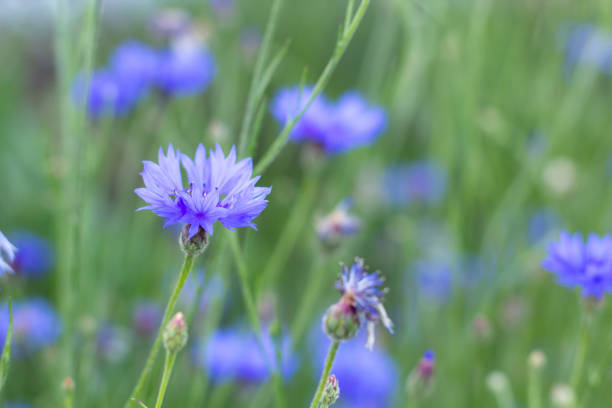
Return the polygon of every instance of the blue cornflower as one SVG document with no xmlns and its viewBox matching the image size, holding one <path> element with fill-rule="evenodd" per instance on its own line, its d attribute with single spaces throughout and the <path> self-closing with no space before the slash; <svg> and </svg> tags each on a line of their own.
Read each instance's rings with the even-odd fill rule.
<svg viewBox="0 0 612 408">
<path fill-rule="evenodd" d="M 253 221 L 267 205 L 266 197 L 271 191 L 271 187 L 255 187 L 259 177 L 252 178 L 252 161 L 250 157 L 237 162 L 235 145 L 226 158 L 219 144 L 207 157 L 206 150 L 202 144 L 198 146 L 194 160 L 174 149 L 170 143 L 166 156 L 160 147 L 158 162 L 144 161 L 144 170 L 141 174 L 146 187 L 134 190 L 148 205 L 139 210 L 149 209 L 159 216 L 166 218 L 164 227 L 177 223 L 183 223 L 189 225 L 189 238 L 193 237 L 201 228 L 209 234 L 213 235 L 213 224 L 218 220 L 229 230 L 240 227 L 256 227 Z M 181 169 L 181 163 L 185 170 L 188 182 L 184 187 Z"/>
<path fill-rule="evenodd" d="M 583 296 L 599 299 L 606 293 L 612 292 L 612 235 L 606 235 L 602 237 L 591 233 L 585 243 L 581 234 L 577 233 L 572 234 L 563 230 L 558 241 L 551 243 L 548 248 L 548 253 L 541 266 L 556 275 L 560 284 L 567 287 L 581 287 Z"/>
<path fill-rule="evenodd" d="M 155 332 L 155 330 L 159 327 L 162 317 L 163 311 L 157 303 L 152 301 L 142 301 L 134 307 L 132 314 L 132 323 L 135 330 L 140 336 L 148 336 Z"/>
<path fill-rule="evenodd" d="M 451 294 L 452 288 L 452 274 L 450 266 L 445 262 L 426 260 L 425 259 L 415 261 L 412 266 L 413 274 L 417 282 L 418 294 L 424 298 L 442 303 L 448 300 Z"/>
<path fill-rule="evenodd" d="M 112 363 L 117 363 L 124 359 L 128 353 L 131 347 L 131 338 L 127 330 L 109 323 L 104 323 L 99 328 L 96 337 L 96 350 L 98 355 L 104 359 Z"/>
<path fill-rule="evenodd" d="M 160 62 L 160 56 L 158 51 L 143 43 L 133 40 L 128 40 L 119 45 L 114 51 L 110 58 L 110 70 L 116 77 L 121 79 L 121 83 L 124 88 L 123 91 L 131 93 L 134 99 L 138 99 L 147 93 L 157 76 Z"/>
<path fill-rule="evenodd" d="M 340 407 L 361 408 L 381 408 L 391 406 L 392 397 L 398 384 L 399 372 L 397 365 L 388 353 L 381 349 L 369 351 L 362 346 L 363 339 L 360 334 L 357 338 L 344 342 L 337 352 L 331 371 L 337 377 L 341 391 L 341 396 L 337 403 Z M 314 351 L 322 357 L 317 360 L 316 372 L 319 374 L 326 350 L 329 346 L 329 339 L 324 336 L 317 335 Z M 320 329 L 315 332 L 320 334 Z"/>
<path fill-rule="evenodd" d="M 14 261 L 15 255 L 17 248 L 12 244 L 8 240 L 4 234 L 0 230 L 0 275 L 9 272 L 9 273 L 14 272 L 10 264 Z"/>
<path fill-rule="evenodd" d="M 29 354 L 56 342 L 59 337 L 61 330 L 61 324 L 59 318 L 54 310 L 44 298 L 33 298 L 28 300 L 13 303 L 13 313 L 14 325 L 12 349 L 16 357 L 23 357 Z M 0 347 L 2 347 L 6 338 L 9 322 L 8 306 L 5 304 L 0 315 Z"/>
<path fill-rule="evenodd" d="M 204 91 L 215 76 L 216 71 L 214 58 L 210 52 L 189 35 L 185 35 L 176 41 L 171 47 L 160 54 L 158 70 L 156 80 L 156 85 L 161 91 L 167 95 L 188 95 Z"/>
<path fill-rule="evenodd" d="M 392 205 L 401 206 L 416 204 L 434 205 L 440 202 L 443 198 L 446 192 L 447 181 L 444 169 L 437 163 L 433 161 L 419 161 L 409 164 L 400 164 L 389 167 L 386 171 L 384 176 L 385 194 L 389 201 Z"/>
<path fill-rule="evenodd" d="M 138 101 L 140 94 L 134 86 L 129 82 L 129 78 L 124 78 L 120 76 L 108 69 L 101 69 L 93 71 L 87 85 L 87 95 L 85 95 L 86 89 L 86 78 L 82 75 L 77 76 L 73 83 L 72 90 L 75 101 L 79 105 L 86 103 L 87 111 L 90 116 L 96 119 L 106 115 L 122 116 L 130 112 Z"/>
<path fill-rule="evenodd" d="M 355 263 L 349 268 L 342 264 L 342 273 L 335 284 L 335 288 L 341 292 L 342 298 L 339 303 L 339 307 L 349 310 L 354 310 L 361 323 L 367 323 L 368 338 L 365 346 L 371 350 L 373 348 L 375 339 L 375 323 L 380 320 L 389 332 L 393 333 L 393 324 L 387 314 L 382 302 L 385 291 L 379 288 L 384 282 L 383 278 L 377 273 L 368 273 L 364 264 L 364 260 L 360 258 L 356 258 Z"/>
<path fill-rule="evenodd" d="M 533 213 L 529 220 L 528 227 L 528 232 L 529 240 L 533 245 L 539 242 L 544 238 L 549 235 L 552 231 L 557 230 L 561 223 L 561 219 L 558 213 L 550 209 L 543 208 L 538 210 Z"/>
<path fill-rule="evenodd" d="M 322 93 L 317 96 L 293 129 L 290 136 L 292 140 L 297 142 L 304 141 L 310 142 L 322 149 L 327 154 L 340 154 L 358 147 L 370 145 L 384 130 L 386 126 L 386 113 L 383 108 L 369 105 L 365 99 L 356 91 L 348 91 L 336 103 L 332 103 Z M 282 89 L 277 94 L 272 105 L 271 112 L 278 122 L 283 125 L 297 115 L 305 106 L 312 94 L 313 90 L 309 85 L 302 89 L 295 87 Z"/>
<path fill-rule="evenodd" d="M 593 67 L 606 74 L 612 74 L 612 35 L 597 28 L 596 26 L 588 24 L 584 24 L 573 27 L 570 31 L 567 39 L 566 50 L 565 65 L 566 75 L 571 74 L 576 66 L 583 65 Z"/>
<path fill-rule="evenodd" d="M 52 268 L 54 260 L 54 252 L 49 241 L 42 237 L 33 233 L 25 231 L 19 231 L 11 235 L 12 241 L 19 249 L 12 264 L 16 272 L 27 277 L 39 277 L 45 274 Z"/>
<path fill-rule="evenodd" d="M 195 351 L 198 362 L 202 364 L 212 378 L 218 381 L 235 381 L 247 383 L 258 383 L 266 380 L 269 376 L 269 362 L 275 362 L 275 351 L 271 337 L 266 332 L 262 336 L 265 354 L 263 354 L 254 334 L 237 328 L 218 329 L 208 341 L 203 352 Z M 294 374 L 298 366 L 297 356 L 290 349 L 291 342 L 289 338 L 284 338 L 282 344 L 282 351 L 283 360 L 281 366 L 283 377 L 287 379 Z"/>
</svg>

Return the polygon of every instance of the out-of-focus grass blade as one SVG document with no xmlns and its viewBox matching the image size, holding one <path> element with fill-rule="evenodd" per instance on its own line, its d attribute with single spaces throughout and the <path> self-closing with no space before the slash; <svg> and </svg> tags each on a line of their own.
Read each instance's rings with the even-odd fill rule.
<svg viewBox="0 0 612 408">
<path fill-rule="evenodd" d="M 144 403 L 144 402 L 136 398 L 131 398 L 130 400 L 135 402 L 139 405 L 144 408 L 148 408 Z"/>
<path fill-rule="evenodd" d="M 4 348 L 0 360 L 0 392 L 3 388 L 5 383 L 8 376 L 8 372 L 10 364 L 11 352 L 11 346 L 13 330 L 13 320 L 12 305 L 12 301 L 13 300 L 9 299 L 9 325 L 4 345 Z"/>
<path fill-rule="evenodd" d="M 255 150 L 257 146 L 257 142 L 260 134 L 261 128 L 263 122 L 263 118 L 268 106 L 267 100 L 263 99 L 256 113 L 255 120 L 254 122 L 247 156 L 252 157 Z"/>
<path fill-rule="evenodd" d="M 281 49 L 277 52 L 268 66 L 265 70 L 258 85 L 257 91 L 255 95 L 255 100 L 257 103 L 265 91 L 277 69 L 287 52 L 290 46 L 291 40 L 287 40 Z"/>
</svg>

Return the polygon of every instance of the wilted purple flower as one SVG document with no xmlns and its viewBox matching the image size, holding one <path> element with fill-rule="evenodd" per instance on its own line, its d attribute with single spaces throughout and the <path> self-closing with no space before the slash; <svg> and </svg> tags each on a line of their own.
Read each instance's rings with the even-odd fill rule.
<svg viewBox="0 0 612 408">
<path fill-rule="evenodd" d="M 423 260 L 418 260 L 413 263 L 412 267 L 413 275 L 417 281 L 418 293 L 423 298 L 436 301 L 441 303 L 447 301 L 452 292 L 452 275 L 450 267 L 447 263 L 439 261 Z"/>
<path fill-rule="evenodd" d="M 253 333 L 236 328 L 218 329 L 209 339 L 202 353 L 196 352 L 200 365 L 202 364 L 212 378 L 218 381 L 236 381 L 246 383 L 258 383 L 266 380 L 270 376 L 269 363 L 276 361 L 274 346 L 271 338 L 267 333 L 263 333 L 264 355 Z M 291 352 L 289 338 L 284 338 L 282 344 L 282 352 L 283 360 L 281 366 L 283 377 L 289 379 L 296 371 L 298 364 L 297 356 Z"/>
<path fill-rule="evenodd" d="M 5 235 L 0 231 L 0 275 L 8 272 L 12 274 L 13 270 L 10 264 L 14 260 L 17 249 L 14 245 L 9 242 Z"/>
<path fill-rule="evenodd" d="M 583 296 L 599 299 L 606 293 L 612 292 L 612 236 L 608 235 L 601 237 L 591 233 L 585 243 L 580 233 L 571 234 L 563 230 L 558 241 L 551 243 L 548 248 L 548 254 L 542 263 L 542 267 L 555 274 L 560 284 L 571 288 L 576 287 L 581 287 Z"/>
<path fill-rule="evenodd" d="M 31 232 L 23 231 L 18 231 L 12 235 L 12 241 L 19 249 L 12 263 L 12 265 L 16 273 L 29 277 L 39 277 L 45 274 L 52 268 L 54 260 L 54 252 L 49 242 L 44 238 Z"/>
<path fill-rule="evenodd" d="M 174 42 L 172 47 L 161 53 L 159 63 L 156 81 L 156 85 L 167 95 L 179 96 L 180 95 L 188 95 L 203 92 L 215 76 L 215 63 L 214 58 L 210 52 L 189 35 L 184 35 Z"/>
<path fill-rule="evenodd" d="M 386 114 L 383 108 L 370 106 L 358 92 L 348 91 L 335 103 L 331 103 L 322 93 L 317 96 L 293 129 L 290 136 L 293 141 L 305 141 L 310 142 L 322 149 L 326 154 L 340 154 L 355 148 L 370 145 L 384 130 L 386 126 Z M 296 87 L 283 89 L 278 92 L 273 102 L 271 111 L 276 120 L 282 125 L 296 116 L 303 109 L 314 91 L 311 87 L 307 86 L 302 89 Z"/>
<path fill-rule="evenodd" d="M 174 149 L 170 143 L 166 156 L 160 147 L 159 154 L 159 163 L 144 161 L 144 170 L 141 174 L 146 187 L 134 190 L 148 205 L 139 210 L 149 209 L 159 216 L 166 218 L 165 226 L 180 223 L 189 224 L 189 238 L 193 237 L 201 228 L 209 234 L 213 235 L 213 225 L 217 220 L 230 230 L 240 227 L 256 227 L 253 221 L 267 205 L 266 197 L 272 189 L 268 187 L 255 187 L 259 177 L 252 178 L 252 161 L 250 157 L 237 162 L 235 145 L 226 158 L 219 144 L 207 157 L 206 150 L 201 143 L 197 149 L 194 160 Z M 185 188 L 181 171 L 181 163 L 189 179 Z"/>
<path fill-rule="evenodd" d="M 136 333 L 142 336 L 149 336 L 155 332 L 158 329 L 161 322 L 163 312 L 159 305 L 152 301 L 142 301 L 133 309 L 132 316 L 132 323 Z"/>
<path fill-rule="evenodd" d="M 446 173 L 440 165 L 432 161 L 419 161 L 409 164 L 401 164 L 392 166 L 388 168 L 384 176 L 385 194 L 391 204 L 398 206 L 404 206 L 414 204 L 434 205 L 440 202 L 446 193 Z"/>
<path fill-rule="evenodd" d="M 337 403 L 339 407 L 352 408 L 381 408 L 390 407 L 399 374 L 397 366 L 391 357 L 384 351 L 380 349 L 369 351 L 362 346 L 363 337 L 359 335 L 355 339 L 344 342 L 337 352 L 331 371 L 338 378 L 341 389 L 341 397 Z M 316 373 L 320 372 L 324 356 L 329 344 L 329 339 L 324 336 L 317 335 L 314 350 L 321 358 L 315 359 L 318 365 Z"/>
<path fill-rule="evenodd" d="M 102 69 L 92 72 L 87 84 L 85 76 L 81 75 L 77 76 L 73 83 L 72 90 L 74 99 L 78 105 L 86 103 L 88 114 L 92 117 L 96 119 L 106 115 L 122 116 L 130 112 L 140 97 L 141 93 L 137 91 L 138 88 L 129 83 L 129 79 L 125 79 L 108 69 Z"/>
<path fill-rule="evenodd" d="M 56 342 L 61 332 L 61 324 L 55 310 L 51 307 L 47 301 L 42 298 L 33 298 L 19 302 L 13 302 L 13 336 L 12 351 L 16 357 L 24 357 L 40 349 L 50 345 Z M 0 347 L 3 347 L 8 329 L 9 323 L 9 319 L 8 306 L 5 304 L 0 315 Z"/>
<path fill-rule="evenodd" d="M 346 309 L 353 310 L 362 323 L 367 323 L 368 338 L 365 346 L 371 350 L 373 348 L 375 339 L 375 323 L 380 320 L 389 332 L 393 333 L 393 324 L 387 314 L 382 302 L 385 291 L 380 288 L 384 281 L 378 273 L 368 273 L 362 258 L 356 258 L 354 264 L 349 268 L 342 264 L 343 271 L 335 285 L 336 289 L 341 292 L 342 298 L 339 304 L 344 305 Z"/>
<path fill-rule="evenodd" d="M 567 39 L 565 62 L 566 75 L 570 75 L 577 65 L 586 65 L 597 69 L 606 74 L 612 74 L 612 35 L 590 24 L 583 24 L 574 27 L 570 30 Z"/>
<path fill-rule="evenodd" d="M 317 219 L 315 228 L 317 235 L 322 242 L 326 245 L 333 247 L 337 246 L 341 241 L 345 237 L 353 235 L 358 232 L 361 227 L 361 222 L 359 218 L 352 216 L 349 212 L 353 205 L 353 199 L 346 199 L 339 203 L 332 212 L 324 217 Z"/>
</svg>

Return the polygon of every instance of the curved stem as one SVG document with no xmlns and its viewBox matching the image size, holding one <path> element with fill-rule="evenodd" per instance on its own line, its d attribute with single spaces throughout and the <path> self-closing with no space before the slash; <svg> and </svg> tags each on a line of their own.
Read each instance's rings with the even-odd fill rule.
<svg viewBox="0 0 612 408">
<path fill-rule="evenodd" d="M 163 401 L 166 389 L 168 385 L 171 374 L 176 357 L 176 353 L 171 353 L 167 352 L 166 354 L 163 374 L 158 393 L 157 400 L 155 407 L 157 408 L 161 408 Z"/>
<path fill-rule="evenodd" d="M 182 267 L 176 284 L 167 304 L 159 330 L 148 357 L 145 365 L 137 383 L 124 407 L 128 407 L 132 401 L 131 398 L 137 398 L 142 392 L 150 375 L 162 341 L 162 337 L 164 329 L 170 319 L 179 295 L 186 280 L 193 266 L 195 257 L 192 255 L 185 255 Z"/>
<path fill-rule="evenodd" d="M 334 340 L 331 344 L 326 358 L 324 366 L 315 395 L 310 405 L 310 408 L 317 408 L 319 404 L 326 383 L 329 376 L 334 359 L 339 346 L 339 342 Z"/>
</svg>

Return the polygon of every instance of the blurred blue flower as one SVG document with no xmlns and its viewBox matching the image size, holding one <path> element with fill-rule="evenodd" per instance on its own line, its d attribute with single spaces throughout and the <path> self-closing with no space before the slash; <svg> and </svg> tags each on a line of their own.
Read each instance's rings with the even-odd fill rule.
<svg viewBox="0 0 612 408">
<path fill-rule="evenodd" d="M 215 63 L 214 58 L 209 51 L 196 41 L 189 38 L 189 36 L 183 36 L 185 37 L 175 42 L 172 47 L 161 53 L 159 57 L 159 63 L 156 80 L 157 87 L 165 94 L 175 96 L 195 94 L 204 91 L 215 76 Z"/>
<path fill-rule="evenodd" d="M 572 288 L 581 287 L 583 297 L 602 298 L 603 294 L 612 292 L 612 235 L 600 236 L 591 233 L 585 243 L 580 233 L 571 234 L 564 230 L 560 235 L 559 240 L 551 243 L 548 248 L 547 256 L 542 263 L 543 268 L 557 275 L 559 284 Z"/>
<path fill-rule="evenodd" d="M 363 339 L 361 335 L 356 338 L 343 342 L 339 348 L 331 370 L 338 380 L 341 395 L 338 403 L 340 407 L 361 408 L 383 408 L 391 406 L 392 397 L 397 385 L 397 380 L 399 376 L 398 368 L 392 358 L 384 351 L 380 349 L 369 350 L 363 347 Z M 316 362 L 314 366 L 317 376 L 320 372 L 330 340 L 326 337 L 317 335 L 315 348 Z M 316 327 L 316 332 L 321 333 L 320 328 Z"/>
<path fill-rule="evenodd" d="M 32 278 L 41 276 L 45 274 L 52 268 L 54 260 L 54 253 L 49 241 L 42 237 L 33 233 L 26 231 L 18 231 L 11 235 L 12 241 L 19 249 L 12 264 L 16 273 Z"/>
<path fill-rule="evenodd" d="M 413 163 L 393 165 L 386 170 L 384 178 L 385 191 L 385 195 L 391 204 L 397 206 L 405 206 L 413 204 L 417 204 L 434 205 L 439 203 L 445 196 L 447 184 L 446 172 L 439 164 L 433 161 L 418 161 Z"/>
<path fill-rule="evenodd" d="M 418 295 L 426 299 L 435 301 L 441 303 L 446 302 L 449 298 L 452 292 L 452 272 L 450 267 L 446 262 L 442 262 L 431 260 L 422 259 L 414 262 L 412 266 L 413 275 L 416 280 L 418 289 Z"/>
<path fill-rule="evenodd" d="M 85 76 L 81 74 L 76 77 L 73 83 L 72 88 L 73 97 L 77 105 L 81 105 L 86 103 L 88 113 L 94 120 L 107 115 L 122 116 L 130 112 L 137 102 L 140 95 L 136 88 L 129 83 L 129 79 L 125 79 L 108 69 L 100 69 L 92 72 L 91 76 L 87 84 Z"/>
<path fill-rule="evenodd" d="M 197 306 L 197 317 L 204 316 L 207 308 L 213 298 L 220 296 L 224 291 L 224 284 L 222 279 L 217 275 L 213 276 L 209 281 L 205 282 L 204 272 L 200 270 L 191 273 L 187 279 L 179 297 L 179 302 L 185 310 L 189 310 L 193 307 L 196 300 L 196 295 L 200 285 L 204 285 Z"/>
<path fill-rule="evenodd" d="M 96 347 L 98 355 L 104 359 L 114 363 L 120 362 L 127 354 L 131 346 L 131 338 L 125 329 L 119 327 L 109 323 L 105 323 L 99 327 L 96 338 Z"/>
<path fill-rule="evenodd" d="M 226 19 L 230 18 L 233 14 L 235 9 L 235 0 L 209 0 L 210 7 L 217 16 L 222 19 Z"/>
<path fill-rule="evenodd" d="M 14 402 L 10 401 L 12 402 L 8 402 L 3 406 L 6 408 L 30 408 L 33 407 L 29 404 L 21 402 Z"/>
<path fill-rule="evenodd" d="M 535 244 L 539 242 L 547 236 L 561 225 L 561 218 L 554 210 L 543 208 L 535 211 L 529 219 L 528 232 L 529 240 L 531 244 Z"/>
<path fill-rule="evenodd" d="M 126 93 L 131 93 L 134 99 L 140 99 L 143 95 L 147 93 L 157 76 L 160 62 L 160 55 L 156 50 L 147 45 L 137 41 L 132 40 L 128 40 L 119 45 L 114 51 L 110 59 L 110 66 L 109 70 L 118 78 L 125 89 L 121 90 Z"/>
<path fill-rule="evenodd" d="M 612 74 L 612 35 L 591 24 L 582 24 L 574 27 L 570 30 L 567 37 L 565 63 L 565 71 L 568 76 L 572 73 L 577 66 L 584 65 L 595 68 L 606 74 Z"/>
<path fill-rule="evenodd" d="M 44 298 L 32 298 L 18 302 L 13 302 L 13 313 L 14 325 L 12 351 L 16 357 L 24 357 L 40 349 L 53 344 L 57 341 L 61 331 L 61 324 L 59 318 L 54 310 Z M 9 321 L 8 305 L 6 303 L 1 307 L 0 322 L 0 347 L 3 347 L 8 329 Z"/>
<path fill-rule="evenodd" d="M 248 158 L 237 162 L 235 145 L 226 158 L 221 148 L 217 143 L 215 150 L 211 149 L 208 157 L 204 147 L 201 143 L 196 151 L 195 160 L 183 155 L 170 144 L 166 156 L 160 147 L 158 158 L 159 164 L 149 161 L 144 161 L 144 170 L 141 174 L 146 187 L 134 190 L 148 205 L 138 210 L 150 209 L 159 216 L 166 218 L 165 227 L 177 223 L 189 224 L 189 238 L 195 235 L 201 228 L 211 235 L 213 234 L 213 224 L 218 220 L 229 230 L 240 227 L 256 227 L 253 221 L 265 208 L 269 202 L 265 199 L 272 189 L 268 187 L 255 187 L 259 177 L 252 178 L 252 159 Z M 187 189 L 183 185 L 181 171 L 181 163 L 188 177 Z"/>
<path fill-rule="evenodd" d="M 4 234 L 0 230 L 0 275 L 3 275 L 5 273 L 12 273 L 13 270 L 10 264 L 14 261 L 15 255 L 17 248 L 12 244 L 8 240 Z"/>
<path fill-rule="evenodd" d="M 142 336 L 150 336 L 158 329 L 162 319 L 163 311 L 161 307 L 154 301 L 142 301 L 135 306 L 132 312 L 132 323 L 136 333 Z"/>
<path fill-rule="evenodd" d="M 361 229 L 361 220 L 349 213 L 354 203 L 352 199 L 347 198 L 337 205 L 332 212 L 324 217 L 317 218 L 315 227 L 318 238 L 326 245 L 333 247 L 340 243 L 343 238 L 356 234 Z"/>
<path fill-rule="evenodd" d="M 340 154 L 355 148 L 370 145 L 384 130 L 386 126 L 386 113 L 383 108 L 369 105 L 365 99 L 356 91 L 348 91 L 336 103 L 332 103 L 322 93 L 317 96 L 293 129 L 290 136 L 293 141 L 308 141 L 319 147 L 327 154 Z M 272 104 L 271 112 L 277 121 L 283 126 L 303 109 L 314 91 L 311 87 L 307 86 L 302 89 L 296 87 L 281 89 L 276 95 Z"/>
<path fill-rule="evenodd" d="M 262 40 L 262 34 L 261 29 L 257 26 L 250 25 L 245 27 L 240 34 L 240 43 L 242 52 L 245 57 L 249 58 L 254 56 L 260 45 Z"/>
<path fill-rule="evenodd" d="M 208 372 L 215 381 L 234 381 L 246 383 L 258 383 L 267 380 L 270 374 L 268 362 L 275 362 L 275 351 L 272 339 L 267 333 L 262 334 L 265 354 L 263 354 L 253 333 L 239 328 L 218 329 L 210 338 L 206 344 L 203 352 L 195 350 L 197 360 Z M 283 376 L 286 380 L 294 374 L 298 366 L 297 356 L 290 349 L 291 343 L 289 338 L 283 338 L 281 351 L 283 359 L 281 366 Z"/>
</svg>

